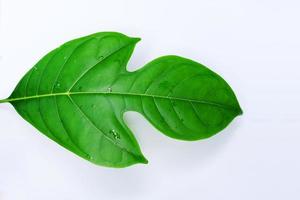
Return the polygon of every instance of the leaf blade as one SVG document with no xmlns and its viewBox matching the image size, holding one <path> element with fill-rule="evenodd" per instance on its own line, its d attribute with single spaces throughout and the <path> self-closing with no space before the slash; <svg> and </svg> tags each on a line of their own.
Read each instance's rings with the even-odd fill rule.
<svg viewBox="0 0 300 200">
<path fill-rule="evenodd" d="M 126 66 L 139 38 L 131 38 L 119 33 L 103 32 L 70 41 L 52 51 L 40 60 L 21 80 L 9 99 L 20 115 L 48 137 L 78 155 L 96 164 L 111 167 L 124 167 L 139 163 L 147 163 L 134 136 L 123 120 L 124 113 L 129 110 L 140 112 L 160 131 L 170 137 L 183 140 L 196 140 L 210 137 L 226 127 L 233 119 L 242 112 L 235 95 L 229 85 L 218 75 L 199 63 L 177 56 L 165 56 L 154 60 L 135 72 L 126 72 Z"/>
</svg>

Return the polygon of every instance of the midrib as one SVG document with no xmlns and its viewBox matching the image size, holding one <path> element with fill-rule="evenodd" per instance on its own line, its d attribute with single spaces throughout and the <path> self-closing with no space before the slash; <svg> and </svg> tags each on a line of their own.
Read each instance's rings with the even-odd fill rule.
<svg viewBox="0 0 300 200">
<path fill-rule="evenodd" d="M 51 97 L 56 96 L 62 96 L 83 95 L 111 95 L 128 96 L 147 97 L 152 98 L 174 100 L 187 102 L 194 103 L 204 104 L 208 105 L 222 108 L 227 110 L 238 111 L 238 109 L 234 107 L 218 103 L 203 100 L 189 99 L 177 97 L 148 94 L 131 93 L 117 92 L 65 92 L 61 93 L 58 93 L 44 94 L 29 96 L 15 98 L 7 99 L 0 100 L 0 103 L 12 102 L 29 100 L 34 99 Z"/>
</svg>

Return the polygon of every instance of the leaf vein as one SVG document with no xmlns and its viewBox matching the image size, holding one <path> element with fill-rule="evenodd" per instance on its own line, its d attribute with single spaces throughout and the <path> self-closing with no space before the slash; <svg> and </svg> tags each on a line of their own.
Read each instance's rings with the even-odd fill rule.
<svg viewBox="0 0 300 200">
<path fill-rule="evenodd" d="M 75 81 L 68 90 L 70 92 L 77 83 L 91 70 L 100 63 L 114 55 L 123 49 L 131 45 L 136 43 L 136 41 L 132 41 L 134 42 L 130 42 L 123 46 L 119 48 L 115 51 L 104 58 L 89 68 L 80 75 L 76 81 L 75 79 Z"/>
<path fill-rule="evenodd" d="M 143 97 L 156 98 L 182 101 L 186 101 L 186 102 L 190 101 L 196 103 L 212 106 L 227 110 L 229 110 L 240 113 L 241 111 L 233 106 L 223 104 L 215 102 L 203 100 L 194 99 L 190 99 L 178 97 L 168 96 L 164 96 L 152 94 L 129 93 L 123 92 L 64 92 L 62 93 L 57 93 L 38 95 L 21 97 L 8 99 L 5 101 L 10 102 L 19 101 L 40 98 L 44 98 L 54 96 L 60 96 L 81 95 L 106 95 L 135 96 Z"/>
<path fill-rule="evenodd" d="M 89 158 L 91 158 L 91 156 L 83 150 L 77 142 L 75 142 L 75 141 L 69 132 L 66 128 L 64 124 L 63 123 L 62 119 L 58 106 L 57 100 L 57 96 L 54 96 L 55 106 L 56 108 L 55 109 L 59 120 L 60 120 L 62 128 L 64 129 L 64 131 L 69 138 L 72 143 L 83 153 Z"/>
<path fill-rule="evenodd" d="M 86 118 L 87 121 L 95 128 L 109 141 L 113 144 L 121 149 L 121 150 L 126 152 L 134 156 L 135 157 L 139 157 L 134 153 L 132 152 L 119 144 L 118 144 L 114 141 L 113 140 L 113 139 L 108 136 L 98 127 L 96 125 L 84 112 L 70 96 L 68 94 L 68 97 L 74 106 L 80 111 L 84 118 Z"/>
<path fill-rule="evenodd" d="M 65 66 L 70 60 L 70 59 L 73 55 L 78 49 L 80 47 L 87 43 L 89 41 L 95 38 L 91 38 L 86 40 L 85 40 L 79 44 L 74 48 L 72 52 L 66 60 L 62 65 L 61 68 L 58 73 L 52 86 L 51 93 L 53 93 L 55 85 L 63 70 Z"/>
</svg>

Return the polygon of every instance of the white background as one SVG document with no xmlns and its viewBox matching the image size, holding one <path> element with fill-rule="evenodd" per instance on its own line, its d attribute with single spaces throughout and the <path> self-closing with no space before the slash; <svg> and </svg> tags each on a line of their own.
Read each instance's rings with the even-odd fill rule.
<svg viewBox="0 0 300 200">
<path fill-rule="evenodd" d="M 137 165 L 123 169 L 113 169 L 96 166 L 74 155 L 45 137 L 20 117 L 9 104 L 0 104 L 0 200 L 77 200 L 81 199 L 94 200 L 143 200 L 166 199 L 179 200 L 183 199 L 226 200 L 279 200 L 283 199 L 300 200 L 300 106 L 300 2 L 296 0 L 133 0 L 87 0 L 83 1 L 69 0 L 25 0 L 1 0 L 0 27 L 0 97 L 5 98 L 10 94 L 21 77 L 47 52 L 68 40 L 99 31 L 117 31 L 144 39 L 138 45 L 129 64 L 129 69 L 136 69 L 158 56 L 169 54 L 175 54 L 190 58 L 205 64 L 225 78 L 234 90 L 244 111 L 244 115 L 235 119 L 231 125 L 219 134 L 207 140 L 192 142 L 184 142 L 171 139 L 158 132 L 140 114 L 130 113 L 126 115 L 129 126 L 135 134 L 145 155 L 149 161 L 149 165 Z"/>
</svg>

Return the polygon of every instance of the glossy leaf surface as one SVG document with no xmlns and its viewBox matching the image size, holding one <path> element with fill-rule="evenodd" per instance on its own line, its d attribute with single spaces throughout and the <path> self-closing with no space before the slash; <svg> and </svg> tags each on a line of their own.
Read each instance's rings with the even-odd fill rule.
<svg viewBox="0 0 300 200">
<path fill-rule="evenodd" d="M 242 112 L 237 100 L 230 86 L 218 75 L 199 63 L 177 56 L 167 56 L 156 59 L 135 72 L 127 72 L 126 66 L 135 46 L 139 39 L 131 38 L 119 33 L 103 32 L 91 35 L 68 42 L 48 54 L 37 63 L 21 80 L 10 97 L 0 102 L 10 102 L 21 116 L 45 135 L 76 154 L 96 164 L 112 167 L 125 167 L 137 163 L 147 163 L 134 136 L 124 122 L 123 117 L 125 111 L 137 111 L 146 117 L 156 128 L 169 137 L 184 140 L 196 140 L 210 137 L 223 129 L 238 115 Z"/>
</svg>

